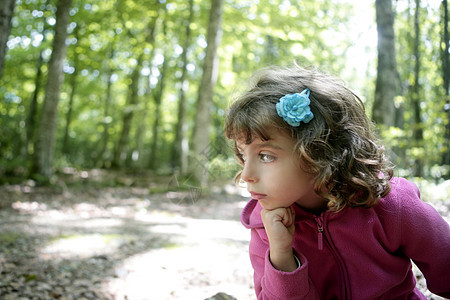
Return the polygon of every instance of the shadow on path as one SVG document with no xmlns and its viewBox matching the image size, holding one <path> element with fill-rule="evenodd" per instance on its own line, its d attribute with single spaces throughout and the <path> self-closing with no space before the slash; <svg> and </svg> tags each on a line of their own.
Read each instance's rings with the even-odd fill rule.
<svg viewBox="0 0 450 300">
<path fill-rule="evenodd" d="M 246 199 L 236 195 L 216 194 L 194 201 L 186 201 L 187 197 L 183 194 L 151 194 L 148 189 L 132 187 L 108 188 L 84 187 L 64 190 L 59 192 L 46 188 L 28 188 L 21 186 L 2 186 L 0 190 L 0 197 L 3 207 L 0 211 L 0 299 L 204 299 L 218 292 L 226 292 L 240 299 L 253 299 L 252 274 L 247 252 L 249 233 L 239 224 L 239 216 Z"/>
</svg>

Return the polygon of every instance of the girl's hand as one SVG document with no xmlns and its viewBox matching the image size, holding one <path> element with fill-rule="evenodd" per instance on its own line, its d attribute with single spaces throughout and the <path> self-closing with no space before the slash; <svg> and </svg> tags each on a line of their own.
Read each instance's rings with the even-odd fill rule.
<svg viewBox="0 0 450 300">
<path fill-rule="evenodd" d="M 297 268 L 297 264 L 294 258 L 292 246 L 293 244 L 293 239 L 295 228 L 295 215 L 293 207 L 287 208 L 278 208 L 271 210 L 262 209 L 261 214 L 262 220 L 269 240 L 270 254 L 269 254 L 271 263 L 276 269 L 287 272 L 293 271 Z"/>
</svg>

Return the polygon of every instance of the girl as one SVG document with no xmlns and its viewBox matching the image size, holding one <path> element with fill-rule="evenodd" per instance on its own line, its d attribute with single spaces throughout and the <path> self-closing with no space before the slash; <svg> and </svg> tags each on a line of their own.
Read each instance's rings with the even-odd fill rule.
<svg viewBox="0 0 450 300">
<path fill-rule="evenodd" d="M 415 286 L 416 282 L 412 269 L 411 259 L 420 269 L 426 278 L 429 290 L 444 297 L 450 297 L 450 227 L 442 217 L 429 205 L 420 200 L 418 187 L 405 179 L 392 177 L 392 167 L 378 144 L 372 131 L 372 125 L 366 115 L 362 101 L 336 79 L 312 69 L 295 68 L 274 68 L 264 69 L 256 73 L 252 87 L 232 105 L 226 119 L 225 136 L 234 141 L 236 154 L 243 168 L 235 180 L 245 182 L 252 198 L 243 211 L 241 219 L 244 226 L 251 229 L 250 257 L 254 272 L 254 284 L 258 299 L 426 299 Z"/>
</svg>

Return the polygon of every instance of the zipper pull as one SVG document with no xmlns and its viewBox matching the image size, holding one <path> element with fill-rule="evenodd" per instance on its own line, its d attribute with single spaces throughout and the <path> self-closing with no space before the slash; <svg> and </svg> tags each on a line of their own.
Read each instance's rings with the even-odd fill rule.
<svg viewBox="0 0 450 300">
<path fill-rule="evenodd" d="M 319 217 L 315 217 L 316 222 L 318 231 L 318 248 L 319 250 L 323 250 L 323 226 L 322 221 Z"/>
</svg>

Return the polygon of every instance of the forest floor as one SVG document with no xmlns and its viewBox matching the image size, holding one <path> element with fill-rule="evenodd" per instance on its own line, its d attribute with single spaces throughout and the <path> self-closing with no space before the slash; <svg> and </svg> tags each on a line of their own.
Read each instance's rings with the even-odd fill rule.
<svg viewBox="0 0 450 300">
<path fill-rule="evenodd" d="M 62 299 L 66 300 L 107 299 L 128 299 L 133 300 L 156 299 L 205 299 L 222 291 L 240 300 L 255 299 L 252 278 L 252 270 L 248 257 L 249 232 L 239 223 L 240 213 L 247 200 L 231 183 L 218 186 L 205 196 L 202 191 L 194 187 L 179 188 L 179 182 L 172 177 L 151 177 L 141 174 L 115 174 L 98 170 L 86 172 L 74 172 L 52 187 L 37 187 L 30 181 L 21 184 L 0 186 L 0 299 Z M 447 201 L 432 203 L 448 221 L 450 205 Z M 420 288 L 431 299 L 441 299 L 428 293 L 421 273 L 416 270 Z M 103 184 L 109 180 L 114 184 L 110 186 Z M 448 182 L 444 192 L 448 192 Z"/>
</svg>

